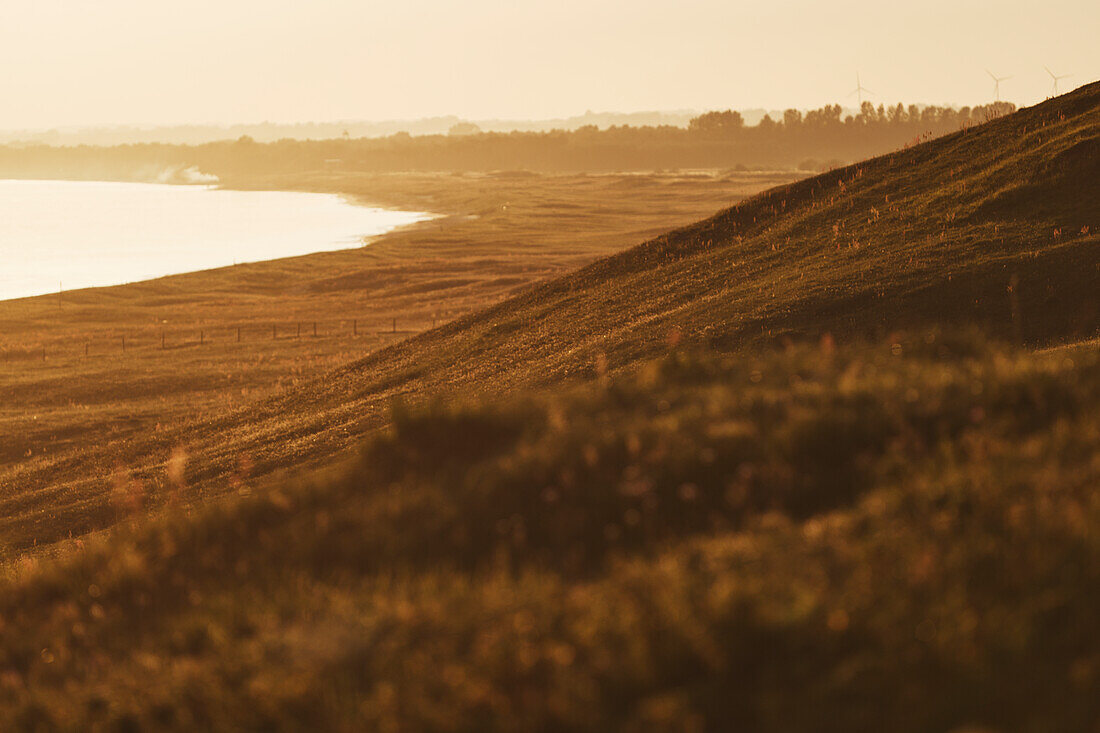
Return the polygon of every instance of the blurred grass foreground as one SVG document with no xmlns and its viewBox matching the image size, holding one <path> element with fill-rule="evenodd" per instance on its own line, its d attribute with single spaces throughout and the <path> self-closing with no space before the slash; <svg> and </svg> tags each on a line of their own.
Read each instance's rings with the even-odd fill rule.
<svg viewBox="0 0 1100 733">
<path fill-rule="evenodd" d="M 929 331 L 872 343 L 789 343 L 728 356 L 681 350 L 614 375 L 599 362 L 589 384 L 523 392 L 501 399 L 394 408 L 392 425 L 347 465 L 201 508 L 134 521 L 55 560 L 22 560 L 0 587 L 0 726 L 5 730 L 642 730 L 905 731 L 954 730 L 1086 731 L 1096 729 L 1100 686 L 1100 357 L 1094 343 L 1035 352 L 987 342 L 980 336 Z M 171 470 L 186 483 L 185 457 L 177 456 Z"/>
</svg>

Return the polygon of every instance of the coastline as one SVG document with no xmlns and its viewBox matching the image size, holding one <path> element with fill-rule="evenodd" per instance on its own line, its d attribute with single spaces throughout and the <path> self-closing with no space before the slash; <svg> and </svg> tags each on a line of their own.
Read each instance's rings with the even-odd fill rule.
<svg viewBox="0 0 1100 733">
<path fill-rule="evenodd" d="M 230 490 L 226 477 L 237 461 L 248 460 L 247 474 L 257 480 L 283 468 L 326 458 L 357 445 L 363 433 L 381 425 L 389 403 L 385 399 L 325 425 L 317 436 L 302 444 L 289 437 L 267 436 L 246 450 L 233 441 L 259 439 L 252 423 L 273 408 L 272 397 L 292 399 L 304 386 L 365 357 L 400 359 L 387 347 L 497 303 L 530 286 L 705 216 L 782 181 L 774 175 L 691 177 L 674 175 L 502 177 L 446 174 L 370 175 L 303 174 L 260 180 L 223 182 L 227 187 L 341 194 L 355 200 L 436 212 L 442 216 L 380 235 L 364 246 L 174 275 L 135 283 L 0 302 L 0 506 L 0 541 L 13 551 L 38 548 L 112 524 L 111 476 L 118 465 L 153 488 L 173 447 L 185 446 L 198 472 L 192 477 L 195 500 Z M 322 417 L 307 412 L 268 415 L 291 436 Z M 207 442 L 215 425 L 223 440 Z"/>
<path fill-rule="evenodd" d="M 228 188 L 220 185 L 52 179 L 2 179 L 0 185 L 11 208 L 0 230 L 10 229 L 1 240 L 11 256 L 7 279 L 0 275 L 0 301 L 57 296 L 59 291 L 70 292 L 102 287 L 115 287 L 234 266 L 362 247 L 396 230 L 437 218 L 435 213 L 382 206 L 336 193 Z M 56 206 L 74 213 L 62 218 L 44 215 Z"/>
</svg>

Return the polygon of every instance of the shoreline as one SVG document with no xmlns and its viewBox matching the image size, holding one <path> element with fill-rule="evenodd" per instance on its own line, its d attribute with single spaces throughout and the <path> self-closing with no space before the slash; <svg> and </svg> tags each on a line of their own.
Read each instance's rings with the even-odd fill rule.
<svg viewBox="0 0 1100 733">
<path fill-rule="evenodd" d="M 244 473 L 252 486 L 279 470 L 328 457 L 357 445 L 362 434 L 384 423 L 390 397 L 404 392 L 419 366 L 402 361 L 400 342 L 496 304 L 532 286 L 702 218 L 758 192 L 790 180 L 771 175 L 695 178 L 664 173 L 641 177 L 541 176 L 518 179 L 422 174 L 375 176 L 306 173 L 222 184 L 233 188 L 340 194 L 349 199 L 437 212 L 443 216 L 379 235 L 370 245 L 180 274 L 123 285 L 88 289 L 0 302 L 0 492 L 0 553 L 38 549 L 112 525 L 116 516 L 111 500 L 112 472 L 122 469 L 149 489 L 154 506 L 163 496 L 163 463 L 177 446 L 188 450 L 192 496 L 197 502 L 232 490 L 226 476 Z M 406 375 L 350 412 L 349 395 L 334 395 L 337 412 L 326 416 L 294 401 L 309 384 L 369 357 L 376 360 L 360 368 L 367 381 L 389 374 Z M 278 399 L 296 406 L 276 409 Z"/>
<path fill-rule="evenodd" d="M 323 206 L 332 203 L 362 211 L 364 216 L 379 215 L 386 216 L 397 215 L 406 220 L 393 223 L 377 222 L 372 227 L 370 222 L 364 222 L 359 232 L 353 223 L 346 224 L 347 234 L 331 232 L 331 236 L 320 235 L 326 241 L 305 245 L 307 240 L 300 235 L 295 239 L 284 239 L 269 252 L 249 251 L 250 239 L 269 237 L 260 226 L 250 233 L 233 232 L 227 241 L 239 241 L 245 249 L 240 259 L 229 262 L 202 263 L 204 246 L 208 247 L 206 259 L 222 259 L 216 255 L 218 245 L 199 245 L 200 239 L 179 230 L 166 229 L 168 237 L 185 237 L 175 243 L 177 250 L 159 253 L 147 245 L 136 246 L 124 255 L 127 264 L 138 263 L 135 268 L 147 269 L 148 274 L 140 273 L 135 277 L 110 281 L 88 282 L 64 288 L 65 281 L 73 278 L 58 277 L 59 287 L 32 292 L 19 293 L 20 288 L 15 288 L 16 294 L 0 297 L 0 303 L 47 298 L 92 290 L 116 288 L 153 282 L 167 278 L 194 275 L 230 267 L 297 258 L 323 253 L 365 248 L 383 236 L 440 219 L 442 215 L 436 212 L 410 209 L 384 205 L 336 192 L 307 191 L 272 188 L 268 189 L 240 188 L 214 184 L 99 180 L 43 179 L 0 179 L 0 186 L 7 184 L 40 183 L 48 185 L 72 184 L 76 187 L 87 185 L 102 193 L 104 186 L 134 187 L 138 190 L 148 191 L 150 186 L 195 189 L 212 193 L 276 194 L 282 196 L 294 194 L 321 197 L 328 200 Z M 238 207 L 237 220 L 230 219 L 229 224 L 234 227 L 255 218 L 250 215 L 247 207 Z M 186 216 L 187 201 L 182 201 L 182 206 L 167 203 L 167 214 L 175 214 L 174 207 Z M 173 257 L 186 259 L 192 256 L 199 260 L 194 266 L 172 262 Z M 63 247 L 53 258 L 67 259 L 78 254 L 78 249 L 73 248 L 71 254 L 66 254 Z M 234 206 L 219 202 L 205 207 L 214 211 Z M 39 250 L 38 244 L 26 243 L 21 248 L 17 238 L 15 248 Z M 284 210 L 290 209 L 281 202 L 269 202 L 267 206 Z M 147 238 L 145 232 L 139 231 L 134 234 L 134 242 Z M 39 263 L 47 261 L 52 257 L 47 243 L 46 259 L 38 259 Z M 85 230 L 83 236 L 98 237 L 98 232 Z M 321 211 L 305 214 L 328 219 Z M 106 228 L 103 237 L 111 238 L 115 233 Z M 71 204 L 84 205 L 79 196 Z M 30 263 L 30 271 L 34 272 L 35 260 Z M 86 205 L 95 205 L 100 202 L 90 201 Z M 74 232 L 80 228 L 79 223 L 74 226 Z M 65 239 L 72 239 L 72 235 L 63 235 Z M 12 282 L 18 281 L 19 277 L 11 277 Z M 134 205 L 142 206 L 140 199 Z M 33 275 L 27 274 L 32 280 L 36 279 Z M 257 205 L 253 200 L 248 206 Z M 188 244 L 191 239 L 197 244 Z"/>
</svg>

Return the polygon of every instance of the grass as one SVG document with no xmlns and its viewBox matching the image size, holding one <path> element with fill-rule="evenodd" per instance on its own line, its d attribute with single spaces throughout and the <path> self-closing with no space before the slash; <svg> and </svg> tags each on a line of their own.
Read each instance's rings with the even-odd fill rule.
<svg viewBox="0 0 1100 733">
<path fill-rule="evenodd" d="M 723 356 L 679 348 L 630 372 L 571 388 L 527 391 L 498 400 L 469 399 L 394 410 L 392 426 L 368 442 L 354 461 L 314 478 L 283 481 L 278 488 L 130 524 L 62 559 L 14 567 L 0 594 L 0 719 L 9 727 L 217 728 L 435 730 L 571 729 L 944 730 L 973 725 L 998 730 L 1084 730 L 1095 721 L 1100 662 L 1091 623 L 1099 611 L 1096 486 L 1100 480 L 1100 354 L 1094 344 L 1034 353 L 964 334 L 932 331 L 838 348 L 829 341 Z"/>
<path fill-rule="evenodd" d="M 662 230 L 672 221 L 688 222 L 789 177 L 749 173 L 732 175 L 542 176 L 509 177 L 445 175 L 338 176 L 315 174 L 250 182 L 255 187 L 339 192 L 371 203 L 438 212 L 444 217 L 376 239 L 368 247 L 219 269 L 117 287 L 64 293 L 59 309 L 57 295 L 0 303 L 0 544 L 9 554 L 110 525 L 110 479 L 120 465 L 138 470 L 151 460 L 159 474 L 171 452 L 223 415 L 246 415 L 266 398 L 295 391 L 332 370 L 401 339 L 499 301 L 524 286 L 559 275 Z M 254 470 L 265 471 L 294 464 L 252 449 Z M 379 376 L 382 393 L 401 383 L 399 373 Z M 386 402 L 363 414 L 380 425 Z M 162 473 L 149 484 L 158 504 L 164 482 Z M 625 178 L 632 182 L 631 196 L 624 199 L 620 189 Z M 232 458 L 233 472 L 239 470 L 239 453 Z M 254 434 L 251 428 L 241 429 L 238 438 Z"/>
<path fill-rule="evenodd" d="M 84 442 L 65 455 L 17 463 L 1 477 L 10 495 L 0 533 L 12 552 L 110 526 L 110 478 L 120 464 L 143 484 L 153 505 L 162 505 L 167 494 L 166 459 L 182 446 L 204 470 L 191 484 L 194 497 L 220 495 L 245 460 L 253 477 L 324 463 L 353 449 L 363 436 L 385 424 L 386 409 L 395 396 L 417 401 L 458 391 L 495 393 L 587 378 L 599 356 L 613 372 L 659 353 L 673 331 L 687 344 L 730 351 L 756 343 L 834 335 L 836 339 L 883 338 L 897 330 L 969 324 L 997 337 L 1037 346 L 1093 336 L 1100 325 L 1100 264 L 1098 260 L 1097 159 L 1086 154 L 1100 127 L 1100 87 L 1095 84 L 990 123 L 869 161 L 769 190 L 708 218 L 533 287 L 320 375 L 311 369 L 292 389 L 228 409 L 193 410 L 191 400 L 177 402 L 167 421 L 151 409 L 125 440 L 99 447 Z M 620 247 L 643 211 L 650 222 L 662 218 L 664 202 L 683 200 L 659 187 L 654 200 L 643 197 L 646 179 L 565 179 L 555 183 L 567 192 L 539 195 L 539 178 L 491 177 L 487 185 L 521 186 L 539 202 L 498 210 L 488 207 L 468 223 L 500 252 L 524 251 L 522 228 L 509 218 L 528 223 L 533 252 L 561 252 L 574 246 L 574 229 L 557 226 L 565 195 L 580 192 L 566 203 L 591 202 L 582 225 L 600 220 L 602 202 L 623 201 L 606 248 Z M 367 196 L 384 187 L 397 197 L 403 189 L 392 182 L 352 184 L 305 174 L 285 184 L 318 191 L 340 186 Z M 294 269 L 302 276 L 327 262 L 356 263 L 364 254 L 354 252 L 271 263 L 249 273 Z M 364 256 L 407 257 L 422 250 L 397 245 L 432 242 L 414 232 Z M 463 183 L 445 194 L 427 187 L 423 193 L 451 206 L 461 196 L 490 200 Z M 449 279 L 455 276 L 451 263 L 476 237 L 451 239 L 442 258 Z M 364 293 L 355 279 L 341 278 L 348 288 L 333 304 L 342 313 Z M 287 290 L 301 293 L 299 303 L 320 304 L 323 296 L 292 278 Z M 200 275 L 193 308 L 198 314 L 212 289 L 210 275 Z M 291 299 L 276 288 L 264 304 L 284 306 Z M 25 430 L 33 414 L 13 423 L 8 432 Z M 45 317 L 50 300 L 27 303 Z M 60 391 L 61 404 L 87 404 Z M 701 206 L 708 199 L 699 192 L 690 199 Z M 158 433 L 150 430 L 158 421 L 171 427 Z M 79 425 L 87 416 L 66 412 Z M 586 181 L 603 193 L 578 188 Z M 38 433 L 43 444 L 55 433 Z M 500 262 L 523 262 L 501 254 Z"/>
<path fill-rule="evenodd" d="M 6 508 L 9 559 L 0 592 L 0 729 L 640 730 L 1090 730 L 1099 719 L 1100 653 L 1093 628 L 1100 611 L 1100 377 L 1097 206 L 1100 84 L 977 128 L 777 189 L 386 347 L 275 395 L 101 447 L 84 445 L 59 459 L 16 464 Z M 59 540 L 67 528 L 76 535 L 52 554 L 23 552 L 33 536 Z M 302 176 L 302 188 L 337 185 Z M 479 218 L 488 233 L 506 226 Z"/>
<path fill-rule="evenodd" d="M 894 330 L 950 323 L 972 323 L 994 336 L 1038 345 L 1094 335 L 1100 322 L 1096 158 L 1088 154 L 1100 123 L 1099 86 L 1091 85 L 1033 108 L 909 149 L 767 191 L 720 213 L 535 287 L 519 288 L 511 278 L 533 282 L 616 248 L 666 217 L 669 205 L 685 217 L 745 184 L 739 178 L 581 177 L 336 178 L 305 173 L 280 182 L 283 187 L 353 194 L 465 212 L 450 230 L 413 229 L 366 248 L 215 271 L 72 296 L 79 305 L 60 324 L 52 297 L 7 303 L 1 323 L 20 349 L 59 338 L 75 347 L 93 323 L 108 333 L 126 323 L 144 322 L 146 384 L 133 373 L 104 392 L 122 365 L 73 358 L 38 383 L 32 358 L 13 361 L 3 388 L 26 401 L 4 414 L 5 434 L 16 435 L 0 478 L 5 494 L 0 541 L 11 553 L 109 527 L 112 477 L 121 465 L 144 485 L 153 505 L 163 505 L 167 491 L 166 459 L 181 446 L 205 468 L 192 487 L 195 499 L 221 494 L 244 461 L 258 477 L 330 460 L 385 423 L 385 408 L 398 395 L 421 400 L 456 390 L 513 389 L 585 377 L 601 353 L 614 371 L 658 352 L 674 329 L 685 342 L 728 350 L 761 340 L 810 337 L 829 331 L 840 337 L 883 337 Z M 217 340 L 238 323 L 269 323 L 290 310 L 288 322 L 326 320 L 335 333 L 369 293 L 368 324 L 398 314 L 425 329 L 428 314 L 445 302 L 451 321 L 326 373 L 325 366 L 380 345 L 341 339 L 299 342 L 287 353 L 279 342 L 249 340 L 247 350 L 206 351 L 181 373 L 176 353 L 156 351 L 163 320 L 193 329 L 207 323 Z M 271 395 L 273 377 L 286 388 Z M 596 234 L 574 235 L 596 223 Z"/>
</svg>

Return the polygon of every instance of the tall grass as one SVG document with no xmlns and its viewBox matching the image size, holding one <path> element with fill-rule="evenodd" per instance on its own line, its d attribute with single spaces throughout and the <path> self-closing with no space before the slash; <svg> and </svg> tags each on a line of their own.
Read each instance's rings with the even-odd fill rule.
<svg viewBox="0 0 1100 733">
<path fill-rule="evenodd" d="M 1100 502 L 1100 355 L 1094 345 L 1036 353 L 985 343 L 979 336 L 930 333 L 868 345 L 807 344 L 728 357 L 686 350 L 586 386 L 396 409 L 391 429 L 368 442 L 351 464 L 268 491 L 125 528 L 62 559 L 14 570 L 0 592 L 0 720 L 15 728 L 209 728 L 437 730 L 949 730 L 967 725 L 999 730 L 1085 730 L 1095 722 L 1100 655 L 1092 625 L 1100 610 Z"/>
</svg>

